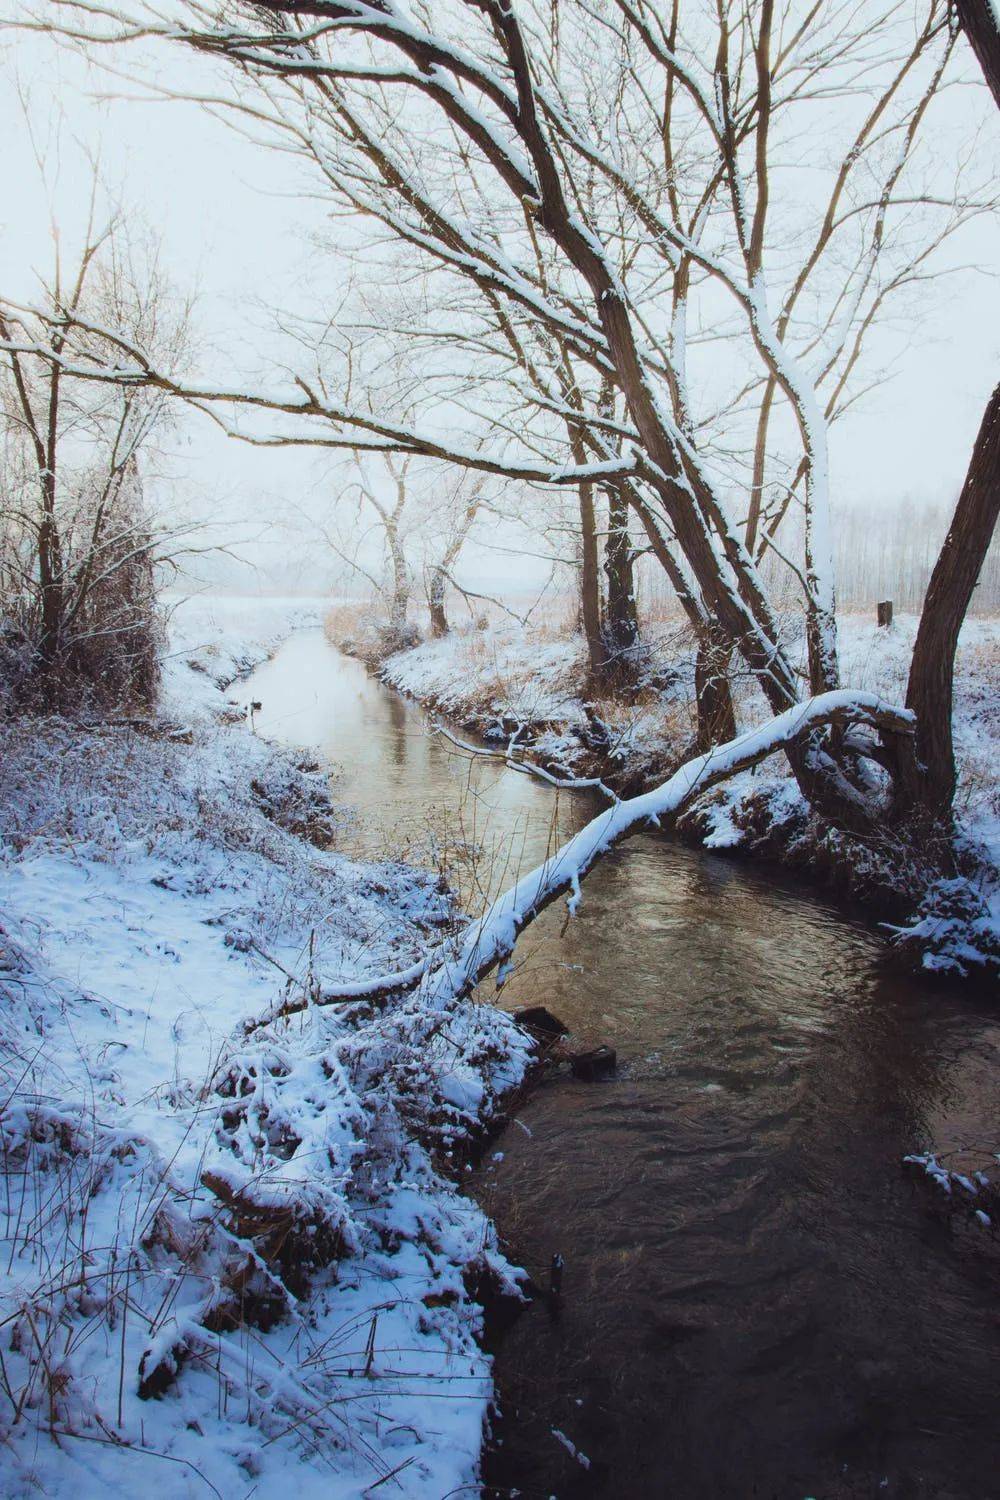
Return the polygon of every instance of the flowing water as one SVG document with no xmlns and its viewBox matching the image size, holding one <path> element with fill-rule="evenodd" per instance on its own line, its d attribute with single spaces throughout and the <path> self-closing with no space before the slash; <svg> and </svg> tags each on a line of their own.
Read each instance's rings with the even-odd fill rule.
<svg viewBox="0 0 1000 1500">
<path fill-rule="evenodd" d="M 891 975 L 874 929 L 794 882 L 648 834 L 609 855 L 587 880 L 578 917 L 555 905 L 525 937 L 502 1003 L 545 1002 L 582 1040 L 607 1040 L 619 1050 L 618 1076 L 604 1083 L 550 1082 L 536 1091 L 486 1159 L 473 1186 L 515 1258 L 543 1282 L 553 1253 L 566 1259 L 561 1306 L 540 1299 L 501 1337 L 496 1366 L 504 1417 L 487 1463 L 488 1493 L 573 1497 L 789 1497 L 1000 1497 L 998 1246 L 978 1226 L 933 1215 L 934 1191 L 902 1172 L 901 1156 L 920 1146 L 978 1143 L 1000 1117 L 1000 1023 L 993 998 Z M 309 749 L 332 764 L 336 800 L 356 810 L 338 842 L 346 851 L 442 862 L 471 904 L 496 890 L 595 812 L 587 795 L 560 795 L 491 762 L 471 762 L 430 732 L 427 718 L 309 631 L 294 638 L 244 686 L 261 703 L 260 732 Z"/>
</svg>

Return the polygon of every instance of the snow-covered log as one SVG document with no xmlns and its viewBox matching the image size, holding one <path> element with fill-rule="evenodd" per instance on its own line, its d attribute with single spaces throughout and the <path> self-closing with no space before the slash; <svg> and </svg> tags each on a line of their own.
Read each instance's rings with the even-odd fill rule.
<svg viewBox="0 0 1000 1500">
<path fill-rule="evenodd" d="M 632 798 L 613 801 L 541 864 L 522 877 L 432 957 L 405 970 L 355 984 L 326 989 L 318 998 L 308 995 L 287 998 L 283 1005 L 248 1025 L 249 1030 L 316 1005 L 335 1004 L 348 998 L 387 999 L 420 990 L 423 1001 L 437 1010 L 470 993 L 481 980 L 511 957 L 520 934 L 557 898 L 568 891 L 570 913 L 578 910 L 583 879 L 605 853 L 642 828 L 663 826 L 705 791 L 826 726 L 864 725 L 884 736 L 911 738 L 915 730 L 914 714 L 866 691 L 836 690 L 813 697 L 731 740 L 685 762 L 663 784 Z"/>
<path fill-rule="evenodd" d="M 450 996 L 469 993 L 482 978 L 511 955 L 521 932 L 552 902 L 569 891 L 569 911 L 575 914 L 581 898 L 581 882 L 602 856 L 633 833 L 675 818 L 691 801 L 715 785 L 752 766 L 815 729 L 830 725 L 865 725 L 889 736 L 913 736 L 915 716 L 871 693 L 838 689 L 815 697 L 686 762 L 662 784 L 645 793 L 618 802 L 599 813 L 558 850 L 494 901 L 487 911 L 461 934 L 456 955 L 429 974 L 425 983 Z"/>
</svg>

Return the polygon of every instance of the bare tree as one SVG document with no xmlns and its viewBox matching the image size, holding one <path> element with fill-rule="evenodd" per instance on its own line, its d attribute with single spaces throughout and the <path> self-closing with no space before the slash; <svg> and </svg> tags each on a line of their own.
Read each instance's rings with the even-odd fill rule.
<svg viewBox="0 0 1000 1500">
<path fill-rule="evenodd" d="M 144 500 L 140 457 L 168 415 L 165 394 L 140 383 L 92 385 L 66 371 L 60 360 L 76 320 L 86 315 L 94 331 L 76 348 L 78 357 L 103 366 L 112 348 L 98 330 L 105 326 L 130 334 L 171 368 L 183 344 L 186 312 L 171 310 L 155 247 L 140 247 L 126 235 L 121 215 L 111 211 L 101 222 L 99 185 L 95 173 L 82 248 L 68 267 L 57 229 L 54 233 L 54 272 L 38 308 L 8 306 L 0 312 L 0 334 L 8 343 L 21 342 L 20 353 L 8 346 L 0 388 L 0 415 L 4 446 L 4 497 L 0 515 L 0 605 L 5 641 L 7 688 L 71 706 L 78 696 L 151 699 L 158 679 L 155 571 L 165 537 L 153 526 Z"/>
<path fill-rule="evenodd" d="M 654 549 L 714 644 L 708 680 L 724 679 L 729 651 L 741 652 L 775 715 L 800 700 L 800 675 L 747 538 L 765 537 L 798 581 L 806 618 L 808 689 L 817 696 L 838 686 L 827 426 L 848 399 L 867 331 L 890 295 L 919 280 L 930 257 L 954 228 L 992 205 L 991 186 L 938 196 L 911 173 L 922 123 L 945 78 L 955 39 L 945 0 L 924 0 L 914 40 L 904 5 L 729 3 L 690 16 L 640 0 L 575 0 L 559 9 L 493 0 L 446 0 L 412 15 L 389 0 L 267 0 L 235 12 L 192 1 L 166 23 L 151 8 L 93 1 L 75 33 L 99 44 L 157 36 L 230 61 L 240 85 L 211 100 L 273 130 L 280 145 L 308 159 L 333 195 L 426 265 L 502 311 L 522 350 L 549 351 L 532 376 L 532 427 L 486 451 L 364 413 L 301 380 L 294 395 L 173 387 L 186 397 L 291 415 L 326 430 L 253 439 L 350 447 L 392 448 L 547 485 L 624 485 Z M 802 789 L 831 818 L 860 829 L 879 816 L 858 756 L 888 761 L 884 750 L 815 723 L 786 750 Z M 802 561 L 777 546 L 759 465 L 745 490 L 748 528 L 732 516 L 745 444 L 729 439 L 755 410 L 758 436 L 780 469 L 779 492 L 802 516 Z M 811 171 L 826 171 L 833 100 L 862 99 L 864 116 L 845 148 L 824 208 L 798 193 L 775 164 L 783 152 L 817 143 Z M 736 355 L 736 387 L 697 412 L 690 360 L 723 338 Z M 773 291 L 797 211 L 814 243 L 785 291 Z M 824 303 L 813 296 L 813 276 L 838 258 L 848 269 Z M 903 232 L 915 209 L 939 221 L 922 236 Z M 787 419 L 778 445 L 770 412 L 779 401 Z M 161 383 L 161 373 L 131 349 L 145 379 Z M 570 460 L 551 460 L 561 427 Z M 73 0 L 60 0 L 65 16 L 80 13 Z"/>
<path fill-rule="evenodd" d="M 383 455 L 383 462 L 390 481 L 391 499 L 379 495 L 379 487 L 368 479 L 360 455 L 357 467 L 362 476 L 355 486 L 361 498 L 374 512 L 384 542 L 389 568 L 388 609 L 388 632 L 392 642 L 401 644 L 406 639 L 409 613 L 413 589 L 413 573 L 406 555 L 404 532 L 408 494 L 408 478 L 412 461 L 410 455 L 397 460 L 390 452 Z"/>
<path fill-rule="evenodd" d="M 457 484 L 444 477 L 441 483 L 446 492 L 443 503 L 437 508 L 439 537 L 435 556 L 426 566 L 426 586 L 431 633 L 434 638 L 442 638 L 450 632 L 446 603 L 448 586 L 454 584 L 453 573 L 484 503 L 485 478 L 479 475 L 471 483 L 463 476 Z"/>
<path fill-rule="evenodd" d="M 417 639 L 417 625 L 410 619 L 417 579 L 423 576 L 433 637 L 443 637 L 449 630 L 446 605 L 448 586 L 460 588 L 453 574 L 481 510 L 489 503 L 484 475 L 472 477 L 452 466 L 420 466 L 413 455 L 398 456 L 388 449 L 380 455 L 381 482 L 371 456 L 359 452 L 351 471 L 358 476 L 339 489 L 333 521 L 321 525 L 322 535 L 335 554 L 370 585 L 375 595 L 386 600 L 382 648 L 395 651 Z M 354 500 L 372 521 L 355 536 L 353 552 L 345 547 L 343 508 Z M 361 560 L 373 531 L 379 537 L 384 553 L 384 572 L 381 576 Z"/>
</svg>

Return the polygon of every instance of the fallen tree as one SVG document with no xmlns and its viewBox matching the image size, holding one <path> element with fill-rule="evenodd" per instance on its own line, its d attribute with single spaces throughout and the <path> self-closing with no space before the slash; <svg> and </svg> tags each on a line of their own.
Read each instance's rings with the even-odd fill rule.
<svg viewBox="0 0 1000 1500">
<path fill-rule="evenodd" d="M 690 803 L 713 787 L 826 726 L 845 736 L 860 730 L 874 731 L 894 742 L 900 754 L 906 754 L 915 730 L 915 715 L 871 693 L 837 690 L 813 697 L 733 739 L 685 762 L 662 784 L 635 797 L 613 801 L 548 858 L 518 880 L 448 942 L 406 970 L 287 998 L 281 1006 L 248 1023 L 248 1031 L 318 1006 L 362 999 L 379 1004 L 420 990 L 422 1004 L 432 1011 L 469 995 L 482 980 L 510 959 L 521 933 L 553 902 L 569 891 L 569 911 L 575 913 L 581 897 L 581 883 L 604 854 L 638 831 L 673 821 Z"/>
</svg>

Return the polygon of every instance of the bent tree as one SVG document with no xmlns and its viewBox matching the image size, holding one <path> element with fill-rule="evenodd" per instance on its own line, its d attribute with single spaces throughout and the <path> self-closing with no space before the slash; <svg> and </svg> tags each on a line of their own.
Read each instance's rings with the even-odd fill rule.
<svg viewBox="0 0 1000 1500">
<path fill-rule="evenodd" d="M 852 400 L 867 333 L 891 299 L 931 273 L 934 254 L 957 227 L 994 204 L 987 184 L 939 194 L 912 170 L 926 118 L 952 65 L 957 33 L 947 0 L 923 0 L 915 6 L 761 0 L 682 12 L 679 0 L 571 0 L 557 8 L 527 0 L 442 0 L 411 10 L 390 0 L 266 0 L 234 5 L 178 0 L 167 15 L 139 0 L 55 0 L 62 30 L 98 47 L 158 38 L 229 64 L 210 103 L 231 112 L 310 165 L 325 190 L 434 273 L 464 287 L 468 302 L 449 337 L 477 335 L 488 306 L 523 376 L 534 426 L 519 449 L 506 437 L 491 451 L 441 438 L 430 420 L 403 428 L 341 404 L 301 379 L 290 394 L 165 385 L 141 349 L 123 347 L 127 375 L 190 399 L 301 418 L 309 432 L 272 438 L 427 456 L 544 485 L 610 485 L 626 497 L 709 648 L 701 678 L 705 698 L 718 698 L 718 733 L 732 728 L 724 685 L 732 652 L 744 658 L 774 716 L 839 686 L 830 511 L 828 428 Z M 824 815 L 854 830 L 872 830 L 887 814 L 873 762 L 922 795 L 923 777 L 903 746 L 880 743 L 869 719 L 858 731 L 806 717 L 800 735 L 781 741 L 802 790 Z M 806 661 L 800 668 L 759 565 L 766 551 L 790 570 L 805 614 Z M 829 181 L 831 98 L 863 101 Z M 781 166 L 784 154 L 813 144 L 814 195 Z M 704 399 L 704 371 L 721 343 L 738 354 Z M 918 207 L 928 224 L 920 235 L 899 232 Z M 800 536 L 784 540 L 790 513 L 800 520 Z"/>
<path fill-rule="evenodd" d="M 911 662 L 906 702 L 917 718 L 917 760 L 921 773 L 911 795 L 932 815 L 946 814 L 953 803 L 956 779 L 952 732 L 952 698 L 955 655 L 959 633 L 1000 516 L 1000 383 L 989 399 L 976 440 L 970 465 L 949 530 L 930 579 Z M 956 0 L 956 11 L 996 102 L 1000 108 L 1000 13 L 992 0 Z"/>
</svg>

